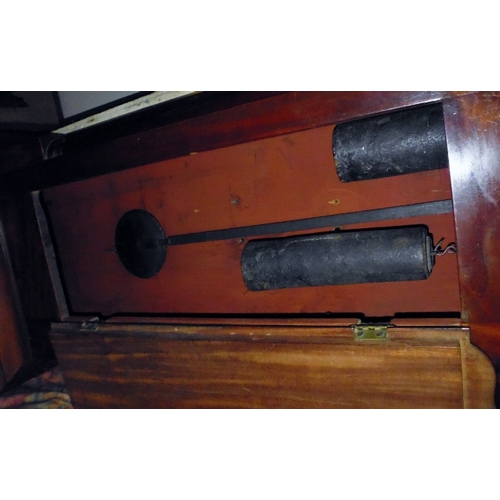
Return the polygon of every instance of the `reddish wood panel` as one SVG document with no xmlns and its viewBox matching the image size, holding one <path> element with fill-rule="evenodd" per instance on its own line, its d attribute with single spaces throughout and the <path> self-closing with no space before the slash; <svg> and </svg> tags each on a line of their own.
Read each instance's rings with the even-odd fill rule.
<svg viewBox="0 0 500 500">
<path fill-rule="evenodd" d="M 157 276 L 147 280 L 137 279 L 124 269 L 117 256 L 108 251 L 114 244 L 114 233 L 117 222 L 126 211 L 139 207 L 151 212 L 169 235 L 290 220 L 446 199 L 451 196 L 447 169 L 376 180 L 342 184 L 337 177 L 331 149 L 331 135 L 334 128 L 330 126 L 184 157 L 49 189 L 43 192 L 51 219 L 71 306 L 74 312 L 131 313 L 313 313 L 334 312 L 386 316 L 396 313 L 460 311 L 456 257 L 449 255 L 439 259 L 430 279 L 420 282 L 352 285 L 340 287 L 318 287 L 265 292 L 247 292 L 242 280 L 239 266 L 242 244 L 235 240 L 169 247 L 165 266 Z M 449 214 L 364 225 L 368 227 L 427 223 L 437 242 L 443 235 L 447 242 L 455 241 L 453 219 Z"/>
<path fill-rule="evenodd" d="M 134 335 L 130 328 L 120 333 L 118 327 L 84 334 L 59 326 L 51 335 L 73 405 L 82 408 L 433 408 L 492 407 L 494 379 L 493 371 L 485 356 L 472 348 L 461 330 L 430 331 L 390 333 L 392 340 L 380 343 L 357 343 L 342 330 L 336 339 L 335 329 L 326 331 L 312 343 L 316 332 L 281 328 L 281 332 L 292 342 L 277 342 L 280 334 L 271 328 L 255 330 L 256 336 L 270 341 L 249 341 L 252 331 L 237 328 L 197 328 L 197 340 L 165 338 L 170 330 L 157 328 L 150 332 L 144 327 Z M 188 327 L 171 329 L 169 334 L 189 336 Z M 219 336 L 228 338 L 231 334 L 240 337 L 240 341 L 213 340 Z M 464 361 L 464 348 L 470 356 Z M 199 340 L 212 335 L 212 340 Z"/>
<path fill-rule="evenodd" d="M 486 352 L 496 364 L 500 362 L 500 219 L 499 211 L 500 193 L 500 94 L 486 92 L 457 98 L 445 104 L 445 121 L 449 152 L 450 172 L 453 194 L 457 240 L 463 320 L 470 325 L 472 342 Z"/>
</svg>

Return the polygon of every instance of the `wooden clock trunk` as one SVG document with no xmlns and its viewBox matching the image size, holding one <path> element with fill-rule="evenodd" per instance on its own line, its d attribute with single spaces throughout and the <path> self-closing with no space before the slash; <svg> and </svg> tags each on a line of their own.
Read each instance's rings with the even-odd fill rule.
<svg viewBox="0 0 500 500">
<path fill-rule="evenodd" d="M 285 93 L 232 95 L 202 94 L 183 98 L 166 108 L 150 129 L 138 119 L 118 134 L 118 125 L 65 140 L 60 155 L 6 175 L 6 185 L 29 205 L 37 225 L 39 244 L 45 258 L 43 291 L 51 290 L 39 318 L 51 320 L 50 337 L 75 407 L 109 408 L 453 408 L 494 406 L 495 366 L 500 356 L 497 328 L 498 313 L 497 203 L 500 198 L 498 176 L 498 96 L 490 93 L 442 92 L 289 92 Z M 238 236 L 166 246 L 166 258 L 158 273 L 148 278 L 137 277 L 124 266 L 116 246 L 115 233 L 118 222 L 127 212 L 138 209 L 152 214 L 168 238 L 302 220 L 325 220 L 325 226 L 295 230 L 267 231 L 266 239 L 341 231 L 425 225 L 435 242 L 456 243 L 458 252 L 437 256 L 430 276 L 424 280 L 316 286 L 249 291 L 241 274 L 242 250 L 248 242 L 263 235 Z M 446 168 L 353 182 L 340 182 L 332 150 L 332 132 L 339 123 L 442 102 L 448 157 Z M 325 218 L 450 200 L 450 211 L 350 224 L 328 225 Z M 26 303 L 34 293 L 26 279 L 19 287 Z"/>
</svg>

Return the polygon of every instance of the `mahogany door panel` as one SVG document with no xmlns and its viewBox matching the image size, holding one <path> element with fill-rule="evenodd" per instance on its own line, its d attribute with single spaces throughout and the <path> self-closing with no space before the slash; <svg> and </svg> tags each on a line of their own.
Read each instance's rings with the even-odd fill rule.
<svg viewBox="0 0 500 500">
<path fill-rule="evenodd" d="M 361 343 L 352 340 L 352 332 L 327 329 L 322 337 L 314 342 L 286 337 L 291 333 L 314 339 L 315 328 L 302 333 L 291 328 L 281 328 L 288 341 L 277 342 L 273 327 L 254 329 L 253 333 L 266 341 L 251 340 L 252 330 L 247 328 L 247 341 L 241 327 L 216 328 L 219 338 L 229 338 L 230 331 L 241 340 L 200 340 L 205 336 L 210 337 L 212 328 L 168 327 L 136 330 L 131 326 L 104 325 L 102 331 L 82 333 L 75 330 L 75 325 L 58 325 L 51 335 L 74 407 L 87 408 L 435 408 L 492 407 L 494 376 L 492 368 L 484 355 L 470 345 L 466 332 L 459 329 L 390 331 L 390 341 Z M 195 333 L 190 330 L 198 330 L 197 340 L 180 339 Z M 177 339 L 167 338 L 173 334 L 177 335 Z"/>
</svg>

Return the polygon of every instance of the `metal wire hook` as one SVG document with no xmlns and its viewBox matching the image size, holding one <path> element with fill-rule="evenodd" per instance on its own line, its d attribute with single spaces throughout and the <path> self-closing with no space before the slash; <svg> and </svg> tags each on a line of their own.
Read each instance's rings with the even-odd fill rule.
<svg viewBox="0 0 500 500">
<path fill-rule="evenodd" d="M 442 256 L 446 254 L 447 253 L 453 254 L 457 253 L 456 243 L 454 242 L 453 242 L 449 244 L 443 249 L 440 248 L 441 243 L 445 240 L 443 236 L 438 242 L 434 248 L 433 247 L 432 253 L 437 256 Z"/>
</svg>

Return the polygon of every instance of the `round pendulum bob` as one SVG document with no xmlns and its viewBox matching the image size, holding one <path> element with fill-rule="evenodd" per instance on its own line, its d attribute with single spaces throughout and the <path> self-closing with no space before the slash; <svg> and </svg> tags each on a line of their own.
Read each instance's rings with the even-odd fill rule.
<svg viewBox="0 0 500 500">
<path fill-rule="evenodd" d="M 161 226 L 154 216 L 145 210 L 135 209 L 124 214 L 120 219 L 115 230 L 115 244 L 116 252 L 121 262 L 128 272 L 139 278 L 150 278 L 154 276 L 161 270 L 166 258 L 167 246 L 165 234 Z"/>
</svg>

